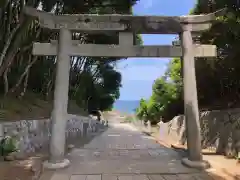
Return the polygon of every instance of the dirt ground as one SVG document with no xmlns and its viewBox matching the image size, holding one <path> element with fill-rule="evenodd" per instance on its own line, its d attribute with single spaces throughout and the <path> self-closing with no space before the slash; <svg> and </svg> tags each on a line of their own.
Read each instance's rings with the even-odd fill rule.
<svg viewBox="0 0 240 180">
<path fill-rule="evenodd" d="M 37 156 L 33 157 L 33 156 L 25 160 L 19 161 L 13 161 L 9 162 L 0 160 L 0 172 L 1 180 L 33 180 L 37 179 L 40 175 L 42 171 L 42 160 L 45 158 Z"/>
</svg>

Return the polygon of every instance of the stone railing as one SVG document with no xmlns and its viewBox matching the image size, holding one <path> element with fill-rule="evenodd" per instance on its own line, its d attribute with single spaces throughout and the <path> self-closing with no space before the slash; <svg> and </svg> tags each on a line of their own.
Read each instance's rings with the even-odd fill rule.
<svg viewBox="0 0 240 180">
<path fill-rule="evenodd" d="M 238 148 L 240 141 L 240 128 L 238 123 L 240 122 L 240 109 L 232 109 L 228 110 L 219 110 L 200 112 L 200 121 L 202 136 L 202 144 L 203 148 L 211 148 L 211 150 L 230 156 L 235 156 L 237 151 L 239 151 Z M 185 119 L 184 115 L 180 115 L 173 118 L 171 122 L 165 123 L 159 123 L 160 128 L 159 129 L 159 139 L 167 140 L 171 143 L 178 143 L 183 145 L 186 144 L 186 136 Z"/>
<path fill-rule="evenodd" d="M 44 147 L 46 148 L 48 146 L 51 135 L 51 120 L 47 119 L 41 120 L 24 120 L 13 122 L 0 122 L 0 137 L 2 138 L 6 136 L 11 136 L 17 139 L 17 145 L 20 152 L 29 153 L 35 152 Z M 89 136 L 100 129 L 104 128 L 105 124 L 105 121 L 100 122 L 88 117 L 72 115 L 69 114 L 68 117 L 66 131 L 66 140 L 73 137 L 84 137 Z"/>
</svg>

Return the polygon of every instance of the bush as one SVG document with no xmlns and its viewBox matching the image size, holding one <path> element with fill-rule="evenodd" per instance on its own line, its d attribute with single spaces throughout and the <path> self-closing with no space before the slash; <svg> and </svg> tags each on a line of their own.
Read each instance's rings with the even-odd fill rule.
<svg viewBox="0 0 240 180">
<path fill-rule="evenodd" d="M 2 156 L 6 156 L 11 153 L 17 151 L 17 148 L 16 143 L 17 145 L 16 139 L 13 138 L 9 136 L 7 136 L 1 140 L 0 143 L 0 152 Z"/>
</svg>

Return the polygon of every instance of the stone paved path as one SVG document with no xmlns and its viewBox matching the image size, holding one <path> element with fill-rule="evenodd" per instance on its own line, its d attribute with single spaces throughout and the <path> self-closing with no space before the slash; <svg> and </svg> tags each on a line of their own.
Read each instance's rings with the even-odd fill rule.
<svg viewBox="0 0 240 180">
<path fill-rule="evenodd" d="M 196 170 L 187 168 L 181 165 L 180 158 L 176 152 L 158 144 L 148 136 L 142 134 L 134 127 L 128 124 L 122 124 L 115 121 L 109 125 L 109 129 L 94 139 L 88 144 L 87 144 L 81 149 L 74 149 L 68 156 L 71 162 L 71 166 L 67 169 L 55 171 L 50 180 L 201 180 L 206 180 L 211 179 L 207 174 Z M 45 180 L 47 178 L 41 177 Z"/>
</svg>

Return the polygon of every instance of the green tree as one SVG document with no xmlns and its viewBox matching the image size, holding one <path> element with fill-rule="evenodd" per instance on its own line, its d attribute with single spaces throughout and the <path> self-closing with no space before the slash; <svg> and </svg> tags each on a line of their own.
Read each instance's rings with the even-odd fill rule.
<svg viewBox="0 0 240 180">
<path fill-rule="evenodd" d="M 181 66 L 181 62 L 179 58 L 174 58 L 176 59 L 171 60 L 165 73 L 164 76 L 157 79 L 155 81 L 152 88 L 152 94 L 149 100 L 150 101 L 144 101 L 144 103 L 140 103 L 140 105 L 138 109 L 140 109 L 141 110 L 137 111 L 137 115 L 140 114 L 141 118 L 144 111 L 146 115 L 147 113 L 148 120 L 149 120 L 154 124 L 155 124 L 161 120 L 165 122 L 170 121 L 175 115 L 184 113 L 183 112 L 183 105 L 182 92 L 183 88 L 182 85 Z"/>
<path fill-rule="evenodd" d="M 0 23 L 1 21 L 0 34 L 0 95 L 24 98 L 25 93 L 32 92 L 39 94 L 46 99 L 52 100 L 53 96 L 54 85 L 56 70 L 56 57 L 42 57 L 32 56 L 32 45 L 34 41 L 45 42 L 58 39 L 58 32 L 51 31 L 47 29 L 40 28 L 38 21 L 30 17 L 23 15 L 23 10 L 25 6 L 37 8 L 41 7 L 44 11 L 56 14 L 62 14 L 66 13 L 75 14 L 87 14 L 91 13 L 104 14 L 132 14 L 132 7 L 138 0 L 84 0 L 82 1 L 68 0 L 59 1 L 55 0 L 6 0 L 0 2 Z M 86 108 L 88 101 L 90 105 L 95 104 L 95 108 L 103 110 L 111 108 L 112 104 L 119 96 L 119 88 L 121 85 L 121 75 L 114 68 L 115 62 L 121 58 L 108 58 L 100 57 L 96 58 L 95 57 L 71 57 L 70 82 L 70 88 L 69 92 L 70 99 L 77 101 L 79 106 Z M 101 34 L 73 33 L 73 39 L 78 40 L 83 43 L 116 44 L 119 37 L 115 34 L 109 35 Z M 141 36 L 135 36 L 135 44 L 141 43 Z M 91 102 L 88 97 L 92 97 Z"/>
<path fill-rule="evenodd" d="M 139 106 L 136 110 L 136 116 L 141 120 L 142 120 L 146 121 L 148 117 L 147 105 L 147 101 L 145 99 L 141 99 L 139 105 Z"/>
<path fill-rule="evenodd" d="M 227 10 L 225 15 L 218 18 L 218 21 L 213 24 L 212 28 L 208 31 L 204 32 L 200 37 L 202 43 L 216 44 L 218 48 L 218 54 L 217 58 L 198 58 L 196 61 L 196 67 L 197 81 L 199 100 L 199 107 L 202 109 L 212 109 L 233 108 L 239 106 L 239 101 L 240 95 L 239 89 L 240 85 L 238 76 L 239 76 L 240 65 L 238 61 L 240 54 L 238 48 L 240 44 L 240 39 L 239 41 L 240 33 L 239 22 L 240 13 L 239 9 L 240 5 L 237 0 L 230 1 L 224 0 L 209 1 L 199 0 L 196 4 L 194 8 L 190 13 L 195 14 L 210 13 L 225 7 Z"/>
</svg>

